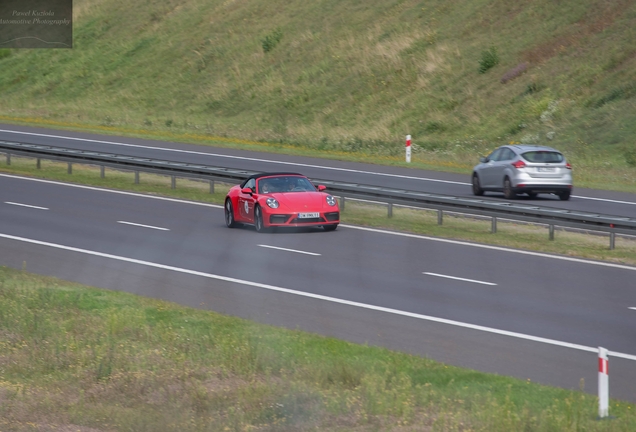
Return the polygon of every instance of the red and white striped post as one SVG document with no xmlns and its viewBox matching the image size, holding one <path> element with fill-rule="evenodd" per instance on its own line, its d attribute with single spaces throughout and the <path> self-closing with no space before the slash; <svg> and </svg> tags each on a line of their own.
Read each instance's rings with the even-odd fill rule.
<svg viewBox="0 0 636 432">
<path fill-rule="evenodd" d="M 411 162 L 411 135 L 407 135 L 406 138 L 406 162 L 409 163 Z"/>
<path fill-rule="evenodd" d="M 598 377 L 599 410 L 599 418 L 604 418 L 609 416 L 609 384 L 608 361 L 608 350 L 599 346 L 598 357 L 598 365 L 599 363 Z"/>
</svg>

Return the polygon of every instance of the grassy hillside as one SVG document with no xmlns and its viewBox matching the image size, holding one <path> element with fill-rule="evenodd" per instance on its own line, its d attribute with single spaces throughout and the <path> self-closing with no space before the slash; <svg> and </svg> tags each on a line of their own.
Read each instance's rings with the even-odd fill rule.
<svg viewBox="0 0 636 432">
<path fill-rule="evenodd" d="M 582 0 L 577 2 L 482 0 L 322 0 L 318 1 L 276 0 L 75 0 L 74 50 L 0 50 L 0 121 L 39 120 L 113 127 L 119 130 L 184 133 L 284 143 L 316 151 L 352 153 L 364 157 L 401 160 L 404 136 L 410 133 L 416 146 L 414 160 L 452 161 L 463 170 L 472 165 L 479 153 L 510 141 L 550 144 L 566 152 L 588 185 L 603 186 L 603 182 L 636 189 L 636 44 L 636 4 L 630 1 Z"/>
</svg>

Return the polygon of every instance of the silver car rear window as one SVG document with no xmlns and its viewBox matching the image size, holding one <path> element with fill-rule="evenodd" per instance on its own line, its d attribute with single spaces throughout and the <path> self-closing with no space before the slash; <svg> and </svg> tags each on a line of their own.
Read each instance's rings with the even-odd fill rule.
<svg viewBox="0 0 636 432">
<path fill-rule="evenodd" d="M 564 161 L 564 158 L 562 154 L 558 152 L 548 151 L 530 151 L 524 153 L 521 155 L 526 161 L 536 163 L 559 163 Z"/>
</svg>

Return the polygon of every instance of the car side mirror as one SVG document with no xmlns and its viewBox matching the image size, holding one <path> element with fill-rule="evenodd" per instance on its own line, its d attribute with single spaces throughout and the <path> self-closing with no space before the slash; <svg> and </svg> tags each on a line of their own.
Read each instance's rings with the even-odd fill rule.
<svg viewBox="0 0 636 432">
<path fill-rule="evenodd" d="M 241 192 L 245 194 L 248 194 L 252 195 L 253 193 L 252 189 L 248 187 L 243 187 L 245 188 L 241 189 Z"/>
<path fill-rule="evenodd" d="M 489 158 L 481 156 L 479 159 L 480 162 L 483 163 L 487 163 L 489 160 Z"/>
<path fill-rule="evenodd" d="M 325 185 L 318 185 L 317 187 L 318 191 L 323 191 L 327 189 Z"/>
</svg>

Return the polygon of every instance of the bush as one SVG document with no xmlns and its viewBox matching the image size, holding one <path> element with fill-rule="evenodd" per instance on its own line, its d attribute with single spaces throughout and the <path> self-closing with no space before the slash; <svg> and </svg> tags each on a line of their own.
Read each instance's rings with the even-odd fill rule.
<svg viewBox="0 0 636 432">
<path fill-rule="evenodd" d="M 611 91 L 596 101 L 591 104 L 594 108 L 599 108 L 608 103 L 618 100 L 624 99 L 628 99 L 636 95 L 636 83 L 632 82 L 619 87 L 611 90 Z"/>
<path fill-rule="evenodd" d="M 11 55 L 11 51 L 8 49 L 0 49 L 0 60 L 4 58 L 9 57 Z"/>
<path fill-rule="evenodd" d="M 498 54 L 496 46 L 491 46 L 489 50 L 482 51 L 481 58 L 479 62 L 480 66 L 479 69 L 479 73 L 482 74 L 486 72 L 490 69 L 498 64 L 500 60 Z"/>
<path fill-rule="evenodd" d="M 625 158 L 627 164 L 631 167 L 636 167 L 636 147 L 629 147 L 624 149 L 623 154 Z"/>
<path fill-rule="evenodd" d="M 427 122 L 424 128 L 425 131 L 431 133 L 439 132 L 443 132 L 446 131 L 446 127 L 442 122 L 434 121 L 430 121 L 428 122 Z"/>
<path fill-rule="evenodd" d="M 277 28 L 270 34 L 265 36 L 265 38 L 261 40 L 262 46 L 264 53 L 267 53 L 274 49 L 274 48 L 281 40 L 283 35 L 281 29 Z"/>
</svg>

